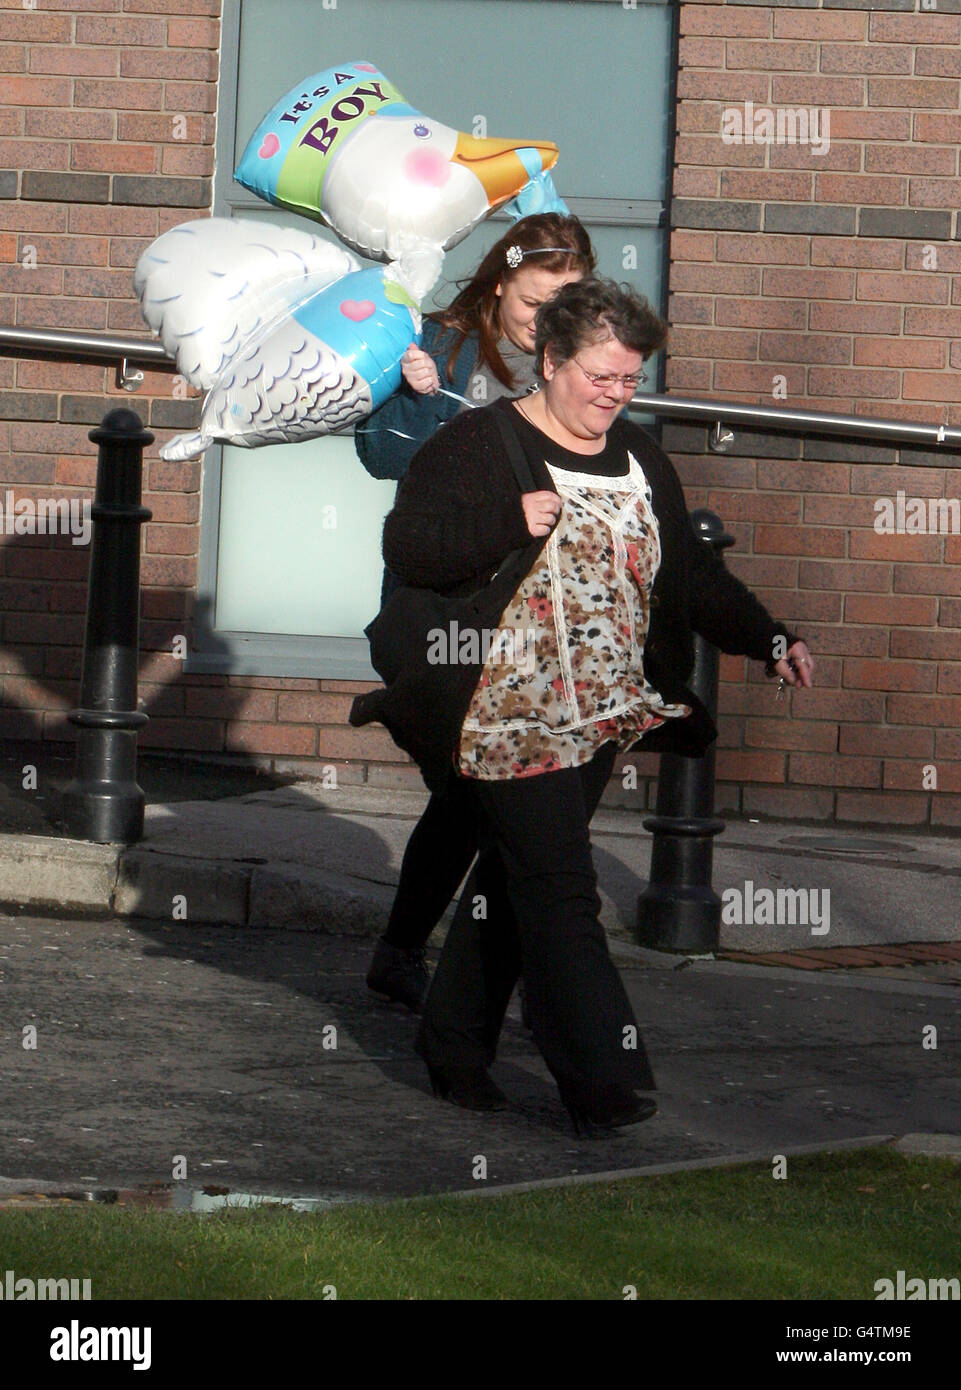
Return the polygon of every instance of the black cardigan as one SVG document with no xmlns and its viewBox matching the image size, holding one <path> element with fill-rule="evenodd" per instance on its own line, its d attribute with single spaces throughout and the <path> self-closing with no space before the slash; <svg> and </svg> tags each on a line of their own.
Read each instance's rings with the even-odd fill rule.
<svg viewBox="0 0 961 1390">
<path fill-rule="evenodd" d="M 644 654 L 644 674 L 668 703 L 683 702 L 693 706 L 690 719 L 669 720 L 643 738 L 640 748 L 699 756 L 717 734 L 706 710 L 686 686 L 694 661 L 693 634 L 697 632 L 723 651 L 771 663 L 775 636 L 783 636 L 788 646 L 796 639 L 719 560 L 711 546 L 694 534 L 679 479 L 668 457 L 640 427 L 621 416 L 612 425 L 608 437 L 629 449 L 643 469 L 651 489 L 651 505 L 659 526 L 662 559 L 650 596 L 651 619 Z M 394 506 L 384 524 L 383 551 L 386 564 L 405 584 L 451 594 L 469 594 L 486 582 L 511 550 L 529 546 L 528 569 L 539 551 L 531 545 L 518 487 L 491 412 L 514 409 L 507 399 L 456 416 L 420 448 L 400 485 Z M 525 432 L 522 436 L 537 489 L 555 490 L 542 456 L 530 450 Z"/>
</svg>

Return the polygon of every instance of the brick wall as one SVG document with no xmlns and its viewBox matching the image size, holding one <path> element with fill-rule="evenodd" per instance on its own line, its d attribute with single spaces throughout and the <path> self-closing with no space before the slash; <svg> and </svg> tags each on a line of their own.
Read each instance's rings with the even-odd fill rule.
<svg viewBox="0 0 961 1390">
<path fill-rule="evenodd" d="M 676 155 L 672 214 L 669 390 L 679 393 L 956 425 L 961 424 L 961 170 L 961 3 L 942 0 L 929 12 L 910 0 L 825 0 L 802 5 L 711 3 L 681 4 Z M 710 453 L 705 429 L 670 427 L 665 441 L 679 465 L 690 503 L 717 510 L 738 542 L 727 561 L 776 613 L 806 637 L 819 659 L 817 692 L 776 703 L 764 677 L 729 659 L 722 664 L 722 734 L 718 762 L 728 804 L 747 813 L 947 827 L 961 826 L 961 538 L 956 534 L 878 534 L 876 502 L 883 497 L 961 498 L 961 454 L 741 431 L 725 455 Z M 777 111 L 815 107 L 821 124 L 808 120 L 809 143 L 777 141 Z"/>
<path fill-rule="evenodd" d="M 680 5 L 679 107 L 672 217 L 669 388 L 677 392 L 961 424 L 961 258 L 958 148 L 961 131 L 961 0 L 939 0 L 936 12 L 918 12 L 914 1 L 759 4 L 718 2 Z M 737 539 L 728 563 L 809 640 L 819 659 L 818 693 L 774 703 L 773 686 L 743 661 L 723 661 L 719 805 L 747 814 L 950 827 L 961 825 L 961 536 L 878 536 L 873 524 L 880 496 L 961 497 L 961 455 L 929 457 L 916 452 L 741 431 L 725 456 L 708 451 L 705 431 L 672 425 L 665 435 L 694 506 L 711 506 Z M 163 230 L 210 210 L 219 44 L 219 0 L 0 1 L 0 323 L 143 334 L 130 276 L 141 250 Z M 185 676 L 173 638 L 189 633 L 197 570 L 200 464 L 165 464 L 148 449 L 144 497 L 155 518 L 144 530 L 142 697 L 151 717 L 142 745 L 265 762 L 285 770 L 334 765 L 341 780 L 418 785 L 418 775 L 381 729 L 351 730 L 345 716 L 358 682 Z M 107 369 L 0 357 L 0 497 L 90 496 L 96 458 L 86 433 L 112 404 L 134 405 L 161 441 L 196 422 L 197 402 L 175 397 L 171 376 L 152 372 L 136 397 L 120 392 Z M 77 699 L 88 551 L 61 537 L 0 535 L 0 737 L 69 739 L 66 713 Z M 721 140 L 722 114 L 746 101 L 769 108 L 817 104 L 830 113 L 830 148 L 819 156 L 803 145 L 734 144 Z M 610 797 L 636 807 L 652 801 L 656 759 L 634 756 L 634 773 L 614 780 Z"/>
</svg>

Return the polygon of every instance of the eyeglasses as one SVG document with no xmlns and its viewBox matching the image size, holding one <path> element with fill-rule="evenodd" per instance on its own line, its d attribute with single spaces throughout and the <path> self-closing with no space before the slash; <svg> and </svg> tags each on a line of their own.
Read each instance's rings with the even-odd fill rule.
<svg viewBox="0 0 961 1390">
<path fill-rule="evenodd" d="M 589 372 L 574 358 L 569 359 L 577 365 L 583 374 L 597 390 L 601 390 L 611 387 L 615 384 L 620 384 L 633 392 L 639 384 L 644 384 L 649 380 L 648 375 L 642 372 L 632 375 L 621 376 L 609 374 L 597 374 Z"/>
</svg>

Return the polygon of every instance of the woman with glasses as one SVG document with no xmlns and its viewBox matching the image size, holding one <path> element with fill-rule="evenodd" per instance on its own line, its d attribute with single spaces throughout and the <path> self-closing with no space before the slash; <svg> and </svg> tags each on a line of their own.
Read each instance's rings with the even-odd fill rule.
<svg viewBox="0 0 961 1390">
<path fill-rule="evenodd" d="M 436 1093 L 473 1110 L 502 1109 L 507 1100 L 489 1076 L 508 999 L 519 975 L 523 976 L 532 1032 L 577 1128 L 607 1130 L 637 1123 L 654 1113 L 652 1074 L 627 996 L 608 953 L 601 923 L 588 825 L 619 753 L 637 747 L 700 754 L 716 734 L 708 714 L 685 684 L 693 663 L 694 631 L 723 649 L 764 661 L 788 683 L 810 686 L 813 667 L 805 644 L 789 634 L 693 533 L 678 477 L 666 455 L 622 413 L 643 376 L 642 363 L 665 342 L 666 327 L 643 299 L 609 281 L 583 280 L 566 285 L 538 312 L 535 355 L 540 391 L 459 416 L 417 453 L 384 527 L 384 560 L 407 583 L 454 594 L 475 592 L 510 553 L 538 538 L 543 544 L 501 618 L 452 755 L 479 817 L 480 855 L 460 900 L 424 1010 L 417 1042 Z M 536 486 L 521 494 L 494 417 L 503 411 L 523 444 Z M 786 658 L 772 661 L 784 642 Z"/>
<path fill-rule="evenodd" d="M 534 388 L 534 323 L 537 310 L 562 286 L 594 271 L 594 255 L 587 232 L 576 218 L 548 212 L 521 219 L 487 252 L 474 275 L 446 309 L 426 319 L 421 348 L 411 345 L 402 361 L 403 385 L 355 434 L 355 447 L 366 470 L 378 479 L 402 479 L 419 446 L 459 412 Z M 424 947 L 470 866 L 477 848 L 472 809 L 454 779 L 447 790 L 434 795 L 409 839 L 398 889 L 386 931 L 376 947 L 367 978 L 369 988 L 418 1012 L 429 986 Z M 399 580 L 386 570 L 381 598 L 386 601 Z"/>
</svg>

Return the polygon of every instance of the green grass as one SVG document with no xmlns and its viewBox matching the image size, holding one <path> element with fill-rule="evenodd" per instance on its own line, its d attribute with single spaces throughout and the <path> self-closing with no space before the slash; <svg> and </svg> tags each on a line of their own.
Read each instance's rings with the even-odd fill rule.
<svg viewBox="0 0 961 1390">
<path fill-rule="evenodd" d="M 888 1149 L 789 1158 L 787 1180 L 774 1180 L 769 1165 L 716 1169 L 493 1198 L 438 1198 L 342 1207 L 315 1216 L 277 1208 L 225 1211 L 203 1216 L 89 1206 L 0 1211 L 0 1271 L 14 1268 L 17 1276 L 91 1278 L 93 1299 L 318 1299 L 333 1284 L 338 1299 L 622 1299 L 626 1285 L 635 1285 L 638 1299 L 874 1299 L 874 1280 L 906 1270 L 909 1277 L 961 1276 L 957 1230 L 961 1229 L 961 1166 L 948 1160 L 904 1157 Z"/>
</svg>

